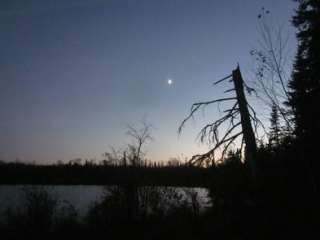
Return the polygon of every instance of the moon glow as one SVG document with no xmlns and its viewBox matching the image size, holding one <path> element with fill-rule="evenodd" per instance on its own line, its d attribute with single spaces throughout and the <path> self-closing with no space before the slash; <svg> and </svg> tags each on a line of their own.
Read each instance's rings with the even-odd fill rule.
<svg viewBox="0 0 320 240">
<path fill-rule="evenodd" d="M 168 79 L 167 82 L 168 85 L 172 85 L 173 84 L 173 80 L 172 79 Z"/>
</svg>

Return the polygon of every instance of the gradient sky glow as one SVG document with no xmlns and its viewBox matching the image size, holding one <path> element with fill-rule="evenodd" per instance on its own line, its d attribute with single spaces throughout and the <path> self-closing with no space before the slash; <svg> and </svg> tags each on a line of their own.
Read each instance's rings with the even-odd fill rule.
<svg viewBox="0 0 320 240">
<path fill-rule="evenodd" d="M 100 157 L 110 146 L 123 147 L 130 141 L 125 133 L 127 124 L 138 125 L 140 120 L 145 119 L 154 125 L 153 135 L 154 141 L 147 146 L 147 158 L 154 160 L 163 160 L 181 155 L 188 156 L 207 149 L 207 146 L 200 146 L 194 139 L 203 121 L 216 117 L 215 107 L 210 107 L 204 116 L 188 124 L 182 135 L 178 138 L 177 131 L 178 125 L 188 112 L 191 104 L 195 101 L 212 99 L 221 96 L 221 88 L 211 86 L 212 81 L 227 76 L 239 61 L 245 78 L 251 67 L 249 51 L 256 46 L 257 36 L 257 16 L 262 6 L 270 10 L 274 19 L 278 22 L 289 24 L 295 4 L 290 0 L 109 0 L 4 0 L 0 2 L 0 68 L 0 159 L 11 161 L 17 159 L 47 163 L 79 157 L 85 158 Z M 172 79 L 173 84 L 168 86 L 168 79 Z"/>
</svg>

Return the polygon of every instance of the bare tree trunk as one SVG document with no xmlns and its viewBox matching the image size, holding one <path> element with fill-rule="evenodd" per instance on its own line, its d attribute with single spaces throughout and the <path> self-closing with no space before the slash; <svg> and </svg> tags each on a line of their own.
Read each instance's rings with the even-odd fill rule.
<svg viewBox="0 0 320 240">
<path fill-rule="evenodd" d="M 236 93 L 237 99 L 238 105 L 239 103 L 239 108 L 241 119 L 241 124 L 243 133 L 243 137 L 245 142 L 245 158 L 248 162 L 251 169 L 251 171 L 253 178 L 256 178 L 257 174 L 257 170 L 256 157 L 257 148 L 254 131 L 253 130 L 250 119 L 250 114 L 248 108 L 248 104 L 245 96 L 243 84 L 243 78 L 242 78 L 239 66 L 238 65 L 237 69 L 233 70 L 232 75 Z"/>
</svg>

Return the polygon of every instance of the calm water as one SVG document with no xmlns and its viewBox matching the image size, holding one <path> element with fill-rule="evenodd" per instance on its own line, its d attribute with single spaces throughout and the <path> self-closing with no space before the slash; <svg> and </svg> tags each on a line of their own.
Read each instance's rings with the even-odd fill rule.
<svg viewBox="0 0 320 240">
<path fill-rule="evenodd" d="M 66 201 L 72 204 L 78 211 L 81 216 L 83 216 L 94 201 L 99 201 L 101 198 L 104 191 L 104 187 L 96 185 L 64 185 L 62 186 L 42 186 L 47 190 L 54 196 L 58 197 L 59 202 Z M 23 189 L 27 187 L 34 187 L 30 185 L 0 185 L 0 217 L 6 207 L 13 207 L 18 206 L 21 204 L 23 197 Z M 209 206 L 209 199 L 207 195 L 207 190 L 203 188 L 191 188 L 196 191 L 197 191 L 200 204 L 202 208 Z M 186 197 L 182 188 L 178 188 L 176 189 Z"/>
</svg>

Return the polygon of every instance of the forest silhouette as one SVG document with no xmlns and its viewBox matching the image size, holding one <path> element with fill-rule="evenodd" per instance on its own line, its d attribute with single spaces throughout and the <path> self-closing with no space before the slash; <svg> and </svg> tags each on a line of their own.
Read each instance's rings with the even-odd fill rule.
<svg viewBox="0 0 320 240">
<path fill-rule="evenodd" d="M 135 141 L 123 151 L 106 153 L 101 162 L 75 160 L 70 162 L 45 165 L 0 162 L 0 184 L 28 184 L 34 187 L 25 187 L 22 205 L 6 209 L 0 222 L 1 239 L 54 239 L 61 237 L 85 239 L 102 237 L 112 239 L 124 239 L 128 238 L 147 239 L 282 239 L 319 237 L 320 188 L 318 140 L 320 135 L 320 109 L 317 105 L 320 101 L 320 0 L 302 0 L 297 2 L 298 7 L 292 18 L 292 23 L 297 32 L 297 50 L 290 79 L 287 84 L 283 78 L 281 48 L 273 48 L 270 29 L 263 21 L 261 24 L 266 48 L 252 50 L 250 54 L 256 59 L 257 67 L 256 75 L 267 105 L 271 108 L 270 121 L 270 128 L 266 130 L 268 138 L 266 142 L 257 138 L 257 129 L 260 122 L 253 107 L 247 101 L 246 96 L 258 90 L 248 86 L 246 80 L 242 78 L 239 66 L 226 77 L 215 83 L 227 82 L 235 84 L 225 92 L 234 96 L 193 104 L 190 113 L 181 124 L 179 132 L 197 110 L 208 105 L 231 100 L 236 102 L 229 108 L 225 109 L 225 116 L 210 123 L 201 130 L 200 137 L 203 142 L 209 141 L 214 147 L 207 153 L 193 156 L 190 160 L 183 162 L 173 159 L 167 163 L 155 163 L 147 161 L 144 154 L 145 144 L 151 140 L 150 125 L 144 123 L 140 130 L 129 126 L 128 134 Z M 41 185 L 74 185 L 72 184 L 105 185 L 105 194 L 97 201 L 92 204 L 85 216 L 81 217 L 71 203 L 62 203 Z M 192 187 L 208 188 L 211 206 L 201 211 L 198 194 Z M 278 80 L 277 85 L 281 95 L 267 85 L 273 80 L 268 78 L 269 74 L 274 74 Z M 229 126 L 221 138 L 218 133 L 223 123 Z M 263 8 L 257 19 L 262 20 L 269 11 Z M 237 138 L 243 136 L 239 146 L 233 144 Z M 177 187 L 185 189 L 183 196 Z"/>
</svg>

